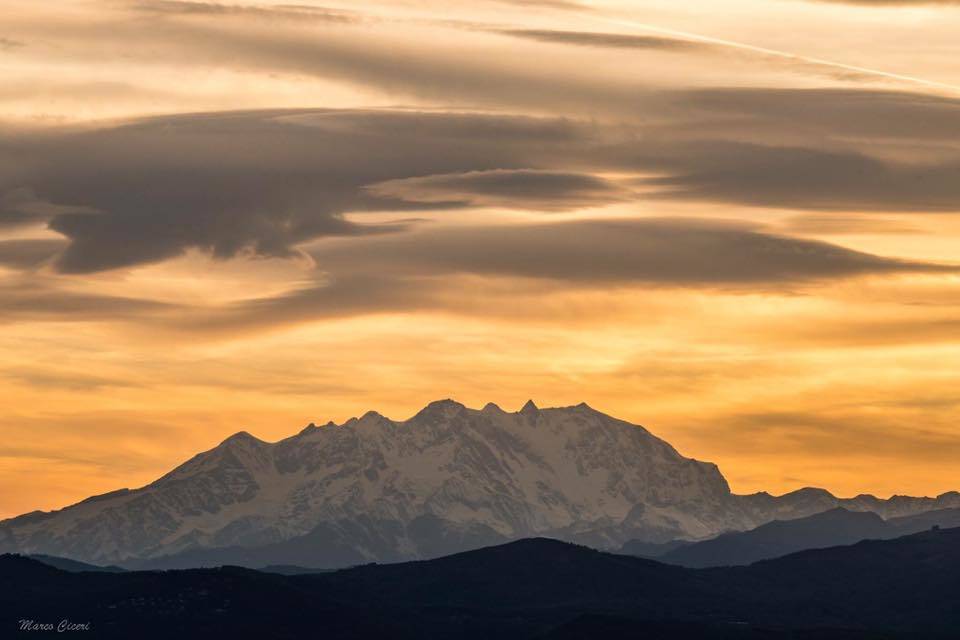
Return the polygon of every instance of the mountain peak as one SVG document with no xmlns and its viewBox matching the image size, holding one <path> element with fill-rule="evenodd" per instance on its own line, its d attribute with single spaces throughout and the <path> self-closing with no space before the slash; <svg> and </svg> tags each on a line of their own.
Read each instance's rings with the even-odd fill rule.
<svg viewBox="0 0 960 640">
<path fill-rule="evenodd" d="M 457 401 L 450 398 L 447 398 L 438 400 L 432 402 L 427 405 L 429 407 L 437 407 L 460 408 L 465 408 L 465 406 Z"/>
<path fill-rule="evenodd" d="M 311 422 L 300 431 L 299 435 L 304 435 L 316 430 L 318 428 L 315 423 Z"/>
<path fill-rule="evenodd" d="M 534 417 L 539 415 L 540 411 L 536 404 L 530 399 L 524 404 L 519 413 L 526 416 L 530 417 Z"/>
<path fill-rule="evenodd" d="M 811 498 L 834 498 L 834 496 L 828 491 L 824 489 L 815 487 L 811 487 L 807 486 L 788 493 L 780 497 Z"/>
<path fill-rule="evenodd" d="M 257 438 L 246 431 L 240 431 L 226 438 L 221 444 L 221 446 L 234 444 L 241 445 L 259 445 L 266 444 L 264 441 Z"/>
<path fill-rule="evenodd" d="M 425 407 L 417 413 L 415 417 L 434 416 L 448 416 L 456 414 L 466 409 L 464 405 L 452 399 L 448 398 L 431 402 Z"/>
</svg>

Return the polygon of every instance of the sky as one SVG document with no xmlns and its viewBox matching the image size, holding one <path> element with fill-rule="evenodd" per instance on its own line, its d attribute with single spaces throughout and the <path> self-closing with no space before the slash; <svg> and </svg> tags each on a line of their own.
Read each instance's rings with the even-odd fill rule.
<svg viewBox="0 0 960 640">
<path fill-rule="evenodd" d="M 960 488 L 960 265 L 960 2 L 893 0 L 445 0 L 222 3 L 169 0 L 4 0 L 0 21 L 0 517 L 60 507 L 116 488 L 141 486 L 241 429 L 273 442 L 312 422 L 343 421 L 371 410 L 404 420 L 430 401 L 450 397 L 477 408 L 491 401 L 515 411 L 530 397 L 541 406 L 589 405 L 648 428 L 690 457 L 717 462 L 735 492 L 783 492 L 814 485 L 841 495 L 932 495 Z"/>
</svg>

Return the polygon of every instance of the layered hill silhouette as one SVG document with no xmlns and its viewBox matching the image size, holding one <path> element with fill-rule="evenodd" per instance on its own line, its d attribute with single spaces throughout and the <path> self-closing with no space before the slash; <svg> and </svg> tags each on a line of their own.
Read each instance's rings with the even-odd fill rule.
<svg viewBox="0 0 960 640">
<path fill-rule="evenodd" d="M 67 573 L 23 556 L 0 556 L 0 619 L 42 618 L 45 610 L 75 621 L 89 621 L 99 637 L 194 638 L 240 634 L 244 637 L 285 638 L 322 632 L 324 638 L 394 637 L 399 638 L 569 638 L 573 637 L 734 638 L 948 638 L 960 625 L 956 596 L 960 587 L 960 528 L 924 532 L 892 540 L 863 542 L 850 546 L 807 551 L 745 567 L 690 569 L 546 539 L 529 539 L 432 560 L 386 565 L 369 565 L 318 575 L 279 575 L 237 568 L 117 573 Z"/>
<path fill-rule="evenodd" d="M 76 561 L 71 559 L 45 555 L 41 554 L 27 556 L 31 559 L 35 560 L 52 567 L 69 572 L 97 572 L 118 573 L 126 571 L 122 568 L 114 565 L 103 566 Z"/>
<path fill-rule="evenodd" d="M 143 488 L 115 491 L 54 512 L 35 512 L 0 522 L 0 552 L 50 555 L 98 565 L 119 565 L 128 568 L 180 568 L 232 564 L 254 567 L 273 565 L 334 568 L 374 561 L 393 562 L 434 557 L 529 537 L 543 536 L 613 550 L 630 541 L 653 546 L 675 540 L 704 540 L 727 532 L 751 530 L 770 521 L 800 518 L 838 507 L 893 518 L 960 506 L 960 494 L 953 492 L 934 498 L 895 497 L 885 501 L 868 495 L 842 500 L 821 489 L 805 489 L 782 496 L 733 494 L 716 465 L 687 458 L 642 427 L 613 418 L 585 405 L 540 410 L 530 401 L 518 412 L 507 412 L 492 403 L 477 411 L 449 399 L 432 403 L 406 421 L 393 421 L 373 411 L 341 424 L 311 425 L 289 438 L 270 444 L 241 431 Z"/>
<path fill-rule="evenodd" d="M 934 526 L 945 528 L 960 527 L 960 509 L 939 510 L 912 516 L 884 520 L 872 512 L 855 512 L 840 507 L 813 516 L 783 521 L 779 520 L 768 523 L 749 531 L 724 534 L 710 540 L 680 545 L 672 549 L 667 544 L 659 547 L 665 551 L 658 554 L 655 547 L 637 555 L 656 557 L 664 562 L 690 567 L 710 567 L 751 564 L 756 561 L 778 557 L 803 550 L 846 545 L 869 539 L 889 539 L 927 530 Z M 637 546 L 625 545 L 626 552 Z"/>
</svg>

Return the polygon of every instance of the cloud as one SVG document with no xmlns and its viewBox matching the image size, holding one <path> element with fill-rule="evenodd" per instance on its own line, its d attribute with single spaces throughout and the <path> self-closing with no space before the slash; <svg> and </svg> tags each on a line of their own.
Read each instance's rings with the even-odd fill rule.
<svg viewBox="0 0 960 640">
<path fill-rule="evenodd" d="M 568 0 L 491 0 L 497 3 L 514 5 L 524 7 L 542 7 L 567 10 L 584 11 L 590 10 L 589 6 L 581 3 Z"/>
<path fill-rule="evenodd" d="M 170 0 L 144 0 L 133 5 L 136 9 L 162 16 L 186 16 L 249 17 L 263 19 L 311 20 L 334 23 L 354 23 L 363 20 L 362 14 L 345 10 L 305 5 L 289 4 L 275 6 L 248 4 L 240 4 Z"/>
<path fill-rule="evenodd" d="M 534 87 L 555 106 L 577 98 L 573 85 L 593 86 L 594 91 L 603 90 L 602 83 L 594 83 L 594 74 L 554 73 L 562 65 L 539 65 L 535 59 L 517 57 L 509 67 L 490 63 L 500 57 L 486 45 L 463 37 L 455 48 L 446 48 L 442 37 L 433 42 L 434 54 L 425 56 L 421 43 L 413 44 L 357 32 L 353 38 L 341 40 L 335 32 L 322 39 L 292 30 L 265 35 L 256 31 L 257 17 L 290 18 L 296 28 L 298 7 L 257 7 L 200 3 L 198 9 L 177 9 L 182 3 L 160 3 L 159 17 L 189 15 L 201 16 L 189 24 L 179 24 L 174 40 L 182 47 L 196 48 L 208 60 L 219 59 L 232 66 L 270 66 L 274 70 L 336 77 L 350 82 L 373 83 L 381 90 L 403 91 L 432 98 L 445 89 L 456 89 L 444 97 L 448 101 L 469 97 L 474 102 L 499 97 L 535 99 Z M 455 28 L 494 33 L 536 42 L 637 51 L 709 52 L 721 55 L 734 55 L 767 68 L 773 66 L 797 73 L 834 77 L 846 81 L 875 81 L 879 78 L 914 83 L 922 80 L 785 53 L 696 36 L 654 35 L 592 31 L 512 28 L 466 20 L 381 19 L 371 15 L 343 13 L 346 22 L 369 25 L 405 22 L 409 25 Z M 246 31 L 230 29 L 212 19 L 203 22 L 205 16 L 216 18 L 224 16 L 251 16 Z M 630 88 L 609 75 L 605 74 L 607 89 L 619 91 L 618 101 L 631 98 Z M 333 27 L 342 15 L 334 9 L 331 21 Z M 553 8 L 590 9 L 582 6 L 553 6 Z M 544 3 L 521 3 L 503 0 L 506 4 L 539 5 Z M 496 91 L 489 90 L 495 83 L 500 85 Z M 363 40 L 369 40 L 361 47 L 355 46 Z M 580 109 L 590 105 L 581 101 Z M 311 16 L 303 14 L 304 23 Z M 429 82 L 434 76 L 439 84 Z"/>
<path fill-rule="evenodd" d="M 384 196 L 407 201 L 443 204 L 452 203 L 484 207 L 502 207 L 544 211 L 565 211 L 607 204 L 628 199 L 629 191 L 609 181 L 595 176 L 579 173 L 523 169 L 519 170 L 495 170 L 435 175 L 388 181 L 369 186 L 368 191 L 378 196 Z"/>
<path fill-rule="evenodd" d="M 376 210 L 404 211 L 430 209 L 430 203 L 413 203 L 368 192 L 366 185 L 418 176 L 528 165 L 528 146 L 545 149 L 568 140 L 575 130 L 563 122 L 514 117 L 403 112 L 282 111 L 278 112 L 231 113 L 155 118 L 120 127 L 42 137 L 16 143 L 23 151 L 23 163 L 0 173 L 0 194 L 29 191 L 55 208 L 34 209 L 33 215 L 48 217 L 49 227 L 71 240 L 57 263 L 62 272 L 82 273 L 159 261 L 198 247 L 224 259 L 246 251 L 261 256 L 290 256 L 298 243 L 325 236 L 397 232 L 399 225 L 367 225 L 347 220 L 343 213 Z"/>
<path fill-rule="evenodd" d="M 351 239 L 331 239 L 318 242 L 309 250 L 319 268 L 316 283 L 281 295 L 242 302 L 212 312 L 193 314 L 187 325 L 174 318 L 172 326 L 188 330 L 213 331 L 281 325 L 312 320 L 369 314 L 437 310 L 497 316 L 499 306 L 509 307 L 555 290 L 644 287 L 727 288 L 749 291 L 779 289 L 817 281 L 876 274 L 957 272 L 957 267 L 891 259 L 846 249 L 832 244 L 776 236 L 739 224 L 687 219 L 648 219 L 644 220 L 584 220 L 534 224 L 428 227 L 400 234 Z M 523 281 L 537 281 L 532 290 Z"/>
<path fill-rule="evenodd" d="M 24 42 L 4 37 L 0 37 L 0 51 L 10 51 L 24 47 L 26 45 Z"/>
<path fill-rule="evenodd" d="M 949 429 L 950 424 L 938 425 L 947 428 L 942 431 L 916 425 L 917 413 L 880 415 L 870 411 L 839 410 L 835 408 L 824 408 L 819 411 L 812 408 L 806 411 L 778 411 L 746 413 L 718 419 L 714 424 L 722 424 L 724 428 L 739 435 L 735 440 L 743 447 L 760 451 L 767 449 L 771 452 L 788 450 L 831 455 L 840 459 L 855 450 L 861 455 L 898 460 L 908 453 L 915 457 L 931 461 L 955 461 L 960 452 L 960 442 Z M 924 416 L 931 421 L 931 416 L 928 411 Z"/>
<path fill-rule="evenodd" d="M 279 24 L 263 24 L 258 12 L 300 13 L 300 8 L 203 3 L 147 2 L 128 19 L 86 25 L 60 24 L 55 39 L 66 48 L 46 51 L 46 56 L 81 55 L 89 62 L 115 58 L 114 50 L 102 48 L 104 39 L 123 49 L 124 59 L 138 65 L 185 65 L 191 68 L 228 69 L 242 74 L 263 73 L 290 79 L 318 78 L 364 89 L 395 101 L 412 99 L 436 105 L 568 113 L 572 115 L 612 117 L 637 122 L 673 117 L 677 109 L 688 112 L 684 100 L 694 101 L 696 90 L 686 99 L 680 90 L 667 106 L 655 87 L 675 83 L 668 69 L 651 66 L 649 75 L 624 73 L 641 47 L 709 47 L 755 58 L 759 68 L 769 71 L 770 55 L 668 37 L 579 31 L 517 29 L 515 35 L 534 41 L 561 40 L 573 44 L 634 44 L 626 59 L 609 50 L 593 65 L 579 64 L 580 52 L 556 52 L 563 57 L 512 54 L 510 64 L 503 64 L 504 54 L 511 54 L 506 42 L 479 32 L 515 33 L 504 26 L 471 22 L 407 20 L 401 29 L 393 19 L 379 20 L 362 13 L 356 23 L 310 21 L 307 15 Z M 777 58 L 777 65 L 805 73 L 813 69 L 820 74 L 826 67 L 796 60 Z M 797 99 L 812 103 L 810 108 L 819 113 L 828 112 L 830 106 L 816 106 L 813 91 L 805 101 L 798 90 Z M 914 128 L 920 117 L 889 128 L 893 132 Z M 224 12 L 239 19 L 221 19 Z M 725 60 L 713 60 L 712 69 Z M 49 34 L 43 26 L 38 35 Z M 824 93 L 821 101 L 833 99 Z M 246 11 L 255 13 L 247 20 Z"/>
<path fill-rule="evenodd" d="M 12 228 L 24 226 L 29 226 L 38 222 L 37 217 L 31 214 L 21 211 L 0 209 L 0 229 L 7 228 Z"/>
<path fill-rule="evenodd" d="M 0 240 L 0 266 L 12 267 L 18 269 L 26 269 L 38 267 L 54 258 L 59 252 L 63 250 L 67 243 L 60 239 L 16 239 L 12 240 Z"/>
<path fill-rule="evenodd" d="M 923 318 L 881 319 L 872 321 L 839 319 L 822 326 L 803 326 L 790 330 L 779 329 L 777 337 L 784 337 L 801 344 L 819 347 L 828 346 L 832 348 L 851 347 L 878 347 L 903 344 L 955 344 L 960 342 L 960 320 L 954 316 L 946 318 L 932 314 Z"/>
<path fill-rule="evenodd" d="M 391 234 L 409 227 L 404 223 L 364 224 L 346 214 L 376 211 L 413 212 L 454 206 L 503 207 L 534 211 L 561 211 L 622 201 L 636 195 L 600 175 L 607 173 L 643 175 L 632 182 L 646 200 L 691 200 L 817 211 L 951 212 L 960 210 L 960 160 L 893 162 L 850 149 L 824 149 L 793 145 L 773 146 L 722 139 L 730 133 L 690 120 L 688 137 L 674 134 L 676 126 L 663 129 L 496 114 L 415 111 L 281 110 L 256 112 L 225 112 L 152 118 L 114 127 L 0 138 L 0 152 L 16 153 L 21 161 L 0 167 L 0 217 L 7 226 L 44 223 L 70 241 L 55 262 L 62 273 L 87 273 L 166 260 L 196 248 L 222 259 L 244 254 L 265 257 L 290 257 L 305 243 L 323 237 Z"/>
<path fill-rule="evenodd" d="M 884 258 L 826 243 L 777 236 L 737 224 L 691 219 L 636 219 L 632 220 L 581 220 L 569 222 L 465 227 L 428 228 L 408 233 L 366 239 L 361 243 L 346 242 L 322 244 L 311 252 L 319 267 L 333 272 L 352 271 L 415 275 L 466 274 L 548 279 L 584 283 L 622 283 L 699 286 L 747 283 L 784 283 L 876 273 L 933 272 L 954 272 L 954 267 Z"/>
<path fill-rule="evenodd" d="M 896 234 L 916 234 L 923 233 L 922 229 L 899 220 L 872 217 L 860 215 L 828 215 L 807 214 L 791 217 L 782 227 L 784 231 L 792 233 L 828 235 L 826 234 Z"/>
<path fill-rule="evenodd" d="M 83 214 L 96 213 L 96 210 L 89 207 L 65 206 L 52 203 L 39 198 L 32 189 L 20 187 L 14 187 L 0 192 L 0 229 L 22 227 L 36 226 L 56 216 L 76 214 Z M 2 171 L 0 171 L 0 185 L 2 185 Z"/>
<path fill-rule="evenodd" d="M 529 29 L 500 29 L 493 32 L 504 35 L 542 42 L 592 47 L 627 49 L 647 49 L 671 51 L 705 51 L 714 49 L 714 46 L 696 41 L 658 36 L 647 36 L 619 33 Z"/>
<path fill-rule="evenodd" d="M 687 112 L 686 120 L 718 131 L 740 131 L 732 117 L 749 124 L 744 130 L 759 128 L 758 136 L 795 137 L 799 139 L 813 135 L 849 140 L 855 136 L 867 138 L 875 144 L 888 140 L 903 141 L 909 139 L 940 141 L 960 136 L 960 99 L 915 92 L 868 89 L 815 88 L 809 89 L 761 87 L 712 87 L 704 89 L 681 90 L 663 95 L 671 109 Z"/>
<path fill-rule="evenodd" d="M 92 391 L 101 389 L 105 387 L 134 387 L 138 385 L 125 378 L 113 378 L 95 375 L 74 370 L 49 370 L 37 367 L 19 367 L 15 369 L 0 370 L 0 378 L 6 378 L 17 383 L 35 387 L 75 391 Z"/>
<path fill-rule="evenodd" d="M 644 179 L 639 183 L 657 188 L 659 198 L 724 202 L 755 206 L 807 210 L 907 212 L 960 212 L 960 159 L 926 163 L 888 162 L 854 151 L 836 151 L 794 146 L 775 146 L 730 142 L 706 142 L 675 150 L 672 156 L 638 158 L 638 167 L 660 168 L 668 172 L 667 176 Z"/>
<path fill-rule="evenodd" d="M 0 323 L 32 321 L 72 322 L 159 319 L 166 315 L 181 312 L 185 309 L 178 305 L 154 301 L 148 299 L 73 291 L 63 286 L 62 282 L 35 274 L 20 274 L 0 280 Z"/>
</svg>

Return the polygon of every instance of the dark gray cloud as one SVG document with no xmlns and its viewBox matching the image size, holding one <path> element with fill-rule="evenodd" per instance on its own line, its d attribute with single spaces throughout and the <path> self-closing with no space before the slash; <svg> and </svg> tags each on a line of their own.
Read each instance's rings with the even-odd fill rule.
<svg viewBox="0 0 960 640">
<path fill-rule="evenodd" d="M 0 230 L 22 227 L 38 226 L 56 216 L 96 213 L 90 207 L 58 205 L 42 199 L 31 188 L 18 186 L 14 180 L 7 184 L 4 180 L 4 176 L 11 176 L 16 172 L 9 170 L 5 171 L 0 166 Z M 15 142 L 9 146 L 15 148 L 20 144 Z M 17 169 L 23 169 L 19 164 Z M 4 148 L 1 141 L 0 148 Z"/>
<path fill-rule="evenodd" d="M 467 274 L 535 278 L 590 283 L 637 283 L 703 286 L 744 283 L 784 283 L 876 273 L 915 272 L 954 272 L 958 268 L 891 259 L 851 250 L 832 244 L 778 236 L 735 224 L 686 219 L 633 219 L 629 220 L 585 220 L 555 223 L 428 228 L 414 232 L 366 239 L 362 243 L 348 242 L 331 243 L 311 251 L 319 267 L 334 272 L 372 272 L 415 275 Z"/>
<path fill-rule="evenodd" d="M 432 174 L 524 166 L 530 146 L 545 150 L 563 144 L 576 134 L 575 128 L 563 122 L 528 118 L 403 112 L 299 112 L 229 113 L 151 119 L 117 128 L 15 141 L 24 162 L 0 172 L 0 194 L 29 191 L 50 205 L 38 212 L 49 217 L 49 227 L 71 240 L 57 264 L 63 272 L 88 272 L 163 260 L 197 247 L 224 259 L 246 250 L 262 256 L 288 256 L 297 244 L 321 236 L 381 233 L 399 230 L 397 225 L 364 225 L 346 220 L 342 213 L 351 211 L 428 209 L 430 205 L 370 194 L 364 187 L 384 181 Z"/>
<path fill-rule="evenodd" d="M 815 135 L 836 138 L 868 137 L 876 141 L 912 139 L 946 141 L 960 139 L 960 99 L 907 91 L 825 88 L 807 89 L 758 87 L 714 87 L 705 89 L 678 91 L 664 96 L 671 109 L 689 113 L 685 119 L 700 124 L 706 130 L 740 132 L 736 125 L 739 121 L 751 129 L 759 129 L 760 135 L 786 137 Z"/>
<path fill-rule="evenodd" d="M 5 192 L 0 191 L 0 230 L 35 225 L 45 219 L 42 212 L 33 206 L 36 202 L 36 197 L 27 190 L 22 189 L 11 189 Z"/>
<path fill-rule="evenodd" d="M 0 229 L 9 228 L 14 228 L 24 226 L 29 226 L 37 223 L 41 220 L 36 216 L 30 213 L 18 210 L 8 210 L 0 209 Z"/>
<path fill-rule="evenodd" d="M 412 202 L 517 208 L 541 211 L 564 211 L 606 204 L 627 199 L 630 194 L 627 190 L 607 180 L 587 174 L 555 171 L 531 170 L 497 170 L 434 175 L 388 181 L 370 186 L 367 190 L 376 195 L 395 198 Z"/>
<path fill-rule="evenodd" d="M 656 198 L 687 199 L 790 209 L 847 211 L 960 212 L 960 158 L 936 163 L 900 163 L 885 161 L 854 151 L 836 151 L 794 146 L 774 146 L 729 142 L 712 142 L 691 145 L 674 151 L 672 157 L 638 158 L 638 166 L 663 167 L 669 175 L 643 180 L 643 184 L 662 189 Z"/>
<path fill-rule="evenodd" d="M 661 174 L 659 178 L 646 183 L 664 189 L 658 197 L 730 202 L 739 204 L 807 210 L 934 212 L 960 212 L 960 152 L 952 143 L 960 137 L 960 100 L 907 92 L 866 90 L 741 88 L 714 88 L 661 94 L 650 98 L 657 110 L 672 114 L 673 121 L 646 129 L 645 143 L 622 145 L 619 158 L 624 165 Z M 608 148 L 611 159 L 617 153 Z"/>
<path fill-rule="evenodd" d="M 705 51 L 714 49 L 714 46 L 700 42 L 669 37 L 597 32 L 558 30 L 515 29 L 499 29 L 494 32 L 504 35 L 542 42 L 592 47 L 630 49 L 648 49 L 672 51 Z"/>
</svg>

